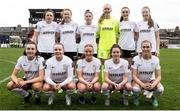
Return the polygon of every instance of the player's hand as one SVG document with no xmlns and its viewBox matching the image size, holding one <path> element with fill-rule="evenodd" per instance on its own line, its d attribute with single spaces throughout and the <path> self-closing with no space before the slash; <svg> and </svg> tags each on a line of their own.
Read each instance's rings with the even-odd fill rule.
<svg viewBox="0 0 180 111">
<path fill-rule="evenodd" d="M 21 80 L 20 82 L 19 80 L 19 83 L 21 87 L 26 85 L 27 84 L 26 81 Z"/>
<path fill-rule="evenodd" d="M 20 80 L 18 79 L 13 82 L 15 83 L 17 87 L 21 87 L 20 82 L 19 84 Z"/>
<path fill-rule="evenodd" d="M 141 84 L 141 86 L 143 89 L 148 90 L 149 88 L 148 89 L 149 85 L 146 83 L 147 84 L 143 84 L 145 83 Z"/>
<path fill-rule="evenodd" d="M 54 84 L 54 89 L 56 90 L 60 90 L 61 89 L 61 85 L 60 84 L 56 84 L 55 86 Z"/>
<path fill-rule="evenodd" d="M 120 82 L 120 84 L 118 84 L 118 88 L 120 91 L 123 87 L 123 86 Z"/>
<path fill-rule="evenodd" d="M 116 88 L 118 91 L 119 87 L 118 84 L 114 83 L 115 90 Z"/>
<path fill-rule="evenodd" d="M 160 55 L 159 51 L 156 51 L 156 56 L 159 57 Z"/>
<path fill-rule="evenodd" d="M 149 86 L 150 91 L 151 90 L 155 88 L 157 86 L 154 84 L 152 82 Z"/>
<path fill-rule="evenodd" d="M 90 82 L 88 82 L 87 85 L 88 90 L 92 90 L 93 86 L 94 85 Z"/>
</svg>

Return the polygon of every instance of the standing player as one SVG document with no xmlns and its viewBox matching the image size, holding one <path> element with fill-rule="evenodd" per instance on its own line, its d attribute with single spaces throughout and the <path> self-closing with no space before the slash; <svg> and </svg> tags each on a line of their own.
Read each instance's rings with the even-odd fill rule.
<svg viewBox="0 0 180 111">
<path fill-rule="evenodd" d="M 119 38 L 118 45 L 119 43 L 119 45 L 122 49 L 122 57 L 128 60 L 128 61 L 131 66 L 132 63 L 132 59 L 135 55 L 135 36 L 136 38 L 138 34 L 137 31 L 138 31 L 136 26 L 135 22 L 129 20 L 129 17 L 130 11 L 128 7 L 123 7 L 121 10 L 121 16 L 119 24 L 119 27 L 121 34 Z"/>
<path fill-rule="evenodd" d="M 73 75 L 72 60 L 68 57 L 64 55 L 64 48 L 62 44 L 60 43 L 56 43 L 54 47 L 54 56 L 48 59 L 46 63 L 45 76 L 45 82 L 46 82 L 43 87 L 43 91 L 44 90 L 46 95 L 49 96 L 48 105 L 51 105 L 53 103 L 54 95 L 54 90 L 57 90 L 66 89 L 66 93 L 65 97 L 66 99 L 66 103 L 67 105 L 71 105 L 71 95 L 76 87 L 75 83 L 72 82 Z"/>
<path fill-rule="evenodd" d="M 159 59 L 151 54 L 152 45 L 150 41 L 144 40 L 146 41 L 142 41 L 141 46 L 142 54 L 134 57 L 133 59 L 134 63 L 132 66 L 133 72 L 133 89 L 134 99 L 133 103 L 136 105 L 139 105 L 139 101 L 138 96 L 142 88 L 145 90 L 153 91 L 153 94 L 151 98 L 152 100 L 152 104 L 154 107 L 158 107 L 158 105 L 157 96 L 162 95 L 163 91 L 164 93 L 164 88 L 160 82 L 161 80 L 161 72 L 159 63 Z"/>
<path fill-rule="evenodd" d="M 43 63 L 44 59 L 42 57 L 38 56 L 38 53 L 36 44 L 33 42 L 28 42 L 26 46 L 24 51 L 24 55 L 20 57 L 19 58 L 15 67 L 12 73 L 11 78 L 12 79 L 7 85 L 7 89 L 10 91 L 15 92 L 19 94 L 24 97 L 24 102 L 26 103 L 30 102 L 30 99 L 32 95 L 31 93 L 27 91 L 27 90 L 32 88 L 35 92 L 35 100 L 36 104 L 39 104 L 40 102 L 40 93 L 42 89 L 43 82 L 42 82 L 44 78 L 44 70 Z M 23 78 L 18 78 L 17 75 L 22 68 L 25 74 Z"/>
<path fill-rule="evenodd" d="M 90 44 L 86 44 L 84 48 L 84 54 L 82 59 L 78 60 L 77 65 L 77 72 L 79 83 L 78 81 L 77 87 L 80 94 L 79 101 L 81 104 L 85 104 L 85 101 L 83 95 L 84 93 L 90 91 L 88 92 L 92 92 L 91 103 L 96 103 L 96 101 L 95 92 L 96 92 L 100 91 L 101 87 L 99 81 L 98 83 L 99 78 L 100 68 L 101 63 L 100 60 L 94 57 L 93 56 L 93 52 L 94 50 L 92 45 Z"/>
<path fill-rule="evenodd" d="M 45 19 L 41 21 L 36 24 L 34 35 L 32 39 L 33 41 L 37 42 L 38 51 L 39 51 L 41 56 L 45 58 L 43 59 L 47 59 L 51 57 L 53 53 L 53 47 L 55 43 L 57 31 L 57 23 L 53 21 L 54 17 L 54 13 L 53 10 L 49 9 L 44 13 L 43 19 Z"/>
<path fill-rule="evenodd" d="M 151 42 L 152 44 L 152 49 L 151 51 L 153 55 L 159 56 L 160 41 L 159 32 L 159 27 L 157 23 L 153 21 L 152 17 L 151 19 L 150 11 L 149 7 L 146 7 L 146 6 L 142 8 L 142 11 L 143 21 L 139 22 L 137 25 L 137 26 L 139 30 L 139 37 L 137 43 L 137 52 L 140 53 L 142 52 L 141 47 L 141 45 L 142 41 L 147 40 Z"/>
<path fill-rule="evenodd" d="M 119 45 L 122 49 L 122 53 L 121 57 L 127 60 L 128 60 L 129 64 L 129 69 L 131 68 L 132 60 L 132 59 L 135 55 L 135 40 L 138 35 L 137 30 L 138 32 L 135 22 L 129 20 L 129 17 L 130 11 L 128 7 L 123 7 L 121 10 L 121 16 L 119 24 L 119 27 L 121 35 L 120 35 L 118 43 Z M 131 72 L 131 70 L 128 74 L 128 82 L 131 87 L 132 76 Z"/>
<path fill-rule="evenodd" d="M 78 52 L 79 54 L 77 55 L 81 56 L 84 52 L 84 46 L 87 44 L 92 44 L 93 46 L 94 52 L 94 56 L 97 57 L 97 50 L 96 37 L 97 27 L 94 25 L 92 25 L 93 14 L 92 13 L 90 10 L 86 10 L 84 16 L 84 18 L 86 22 L 84 25 L 80 26 L 79 25 L 78 31 L 78 33 L 77 31 L 79 38 L 80 36 L 80 40 L 81 40 L 79 45 Z"/>
<path fill-rule="evenodd" d="M 104 66 L 104 61 L 109 58 L 110 58 L 110 54 L 109 53 L 110 49 L 112 46 L 112 45 L 116 43 L 119 32 L 119 27 L 118 22 L 117 20 L 112 18 L 110 15 L 110 14 L 112 10 L 111 5 L 109 4 L 105 4 L 103 7 L 103 14 L 101 15 L 99 20 L 98 23 L 97 39 L 98 45 L 98 58 L 100 58 L 102 63 L 101 71 L 102 73 L 102 79 L 104 82 L 104 76 L 103 72 Z"/>
<path fill-rule="evenodd" d="M 59 31 L 60 35 L 59 33 L 60 39 L 59 37 L 60 43 L 62 43 L 64 45 L 64 49 L 65 53 L 64 54 L 69 57 L 73 60 L 75 59 L 73 58 L 77 55 L 77 51 L 76 36 L 78 26 L 77 23 L 76 23 L 71 19 L 72 15 L 72 11 L 69 9 L 64 9 L 63 12 L 63 17 L 61 23 L 59 25 Z"/>
<path fill-rule="evenodd" d="M 105 105 L 110 105 L 110 91 L 114 90 L 119 91 L 124 91 L 123 99 L 123 103 L 124 105 L 128 105 L 128 96 L 126 92 L 131 91 L 131 86 L 128 85 L 128 73 L 130 70 L 128 68 L 128 61 L 121 58 L 120 59 L 121 53 L 121 49 L 118 44 L 114 44 L 111 49 L 110 52 L 112 58 L 108 60 L 105 61 L 105 70 L 104 68 L 105 76 L 105 81 L 102 86 L 102 90 L 104 94 L 106 97 L 105 101 Z"/>
</svg>

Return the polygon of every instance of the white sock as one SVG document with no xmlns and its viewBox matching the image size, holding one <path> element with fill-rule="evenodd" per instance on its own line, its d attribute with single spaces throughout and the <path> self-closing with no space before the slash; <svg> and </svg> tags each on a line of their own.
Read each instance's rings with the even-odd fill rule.
<svg viewBox="0 0 180 111">
<path fill-rule="evenodd" d="M 40 96 L 41 91 L 35 91 L 35 98 L 41 97 Z"/>
<path fill-rule="evenodd" d="M 30 93 L 21 88 L 15 88 L 10 91 L 15 92 L 20 95 L 24 97 L 27 97 L 29 94 Z"/>
</svg>

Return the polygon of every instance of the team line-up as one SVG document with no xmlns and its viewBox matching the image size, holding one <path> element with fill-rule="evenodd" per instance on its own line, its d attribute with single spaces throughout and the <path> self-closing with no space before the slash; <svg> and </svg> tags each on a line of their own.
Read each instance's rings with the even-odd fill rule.
<svg viewBox="0 0 180 111">
<path fill-rule="evenodd" d="M 85 24 L 80 26 L 71 19 L 72 13 L 70 9 L 64 9 L 62 15 L 63 17 L 60 23 L 53 22 L 54 14 L 51 9 L 47 10 L 44 14 L 43 20 L 38 22 L 35 28 L 33 37 L 26 45 L 23 55 L 18 59 L 11 76 L 11 80 L 7 85 L 8 90 L 19 94 L 24 97 L 24 103 L 29 102 L 32 95 L 28 90 L 29 89 L 34 90 L 35 101 L 38 105 L 40 102 L 40 93 L 43 92 L 49 97 L 48 101 L 48 105 L 53 104 L 55 93 L 56 91 L 60 92 L 65 89 L 66 104 L 71 106 L 71 95 L 75 92 L 79 94 L 79 98 L 78 100 L 81 104 L 85 104 L 84 93 L 91 92 L 91 103 L 96 104 L 96 93 L 100 92 L 105 95 L 105 105 L 110 105 L 110 96 L 113 90 L 122 93 L 123 99 L 123 104 L 127 106 L 129 105 L 128 98 L 129 95 L 133 96 L 133 104 L 138 106 L 140 104 L 139 95 L 142 89 L 144 95 L 151 100 L 154 107 L 158 107 L 157 97 L 163 94 L 164 88 L 160 82 L 161 80 L 161 71 L 159 59 L 159 26 L 152 20 L 149 7 L 143 7 L 142 12 L 143 20 L 137 23 L 130 21 L 129 17 L 130 11 L 128 7 L 123 7 L 121 10 L 121 17 L 119 22 L 110 16 L 112 10 L 110 4 L 105 4 L 103 7 L 103 13 L 100 17 L 97 26 L 92 24 L 93 14 L 89 9 L 85 11 L 84 16 Z M 18 74 L 21 69 L 24 71 L 24 78 L 18 78 Z M 102 80 L 102 85 L 100 82 L 100 77 Z M 136 41 L 138 45 L 135 45 Z M 78 57 L 75 59 L 78 54 Z"/>
</svg>

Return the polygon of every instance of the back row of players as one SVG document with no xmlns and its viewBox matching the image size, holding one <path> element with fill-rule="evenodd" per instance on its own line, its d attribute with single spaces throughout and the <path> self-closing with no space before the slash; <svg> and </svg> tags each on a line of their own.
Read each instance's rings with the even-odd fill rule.
<svg viewBox="0 0 180 111">
<path fill-rule="evenodd" d="M 19 58 L 16 66 L 12 74 L 12 80 L 7 86 L 9 90 L 16 92 L 25 97 L 25 102 L 29 102 L 31 94 L 24 89 L 32 88 L 35 92 L 35 99 L 38 104 L 40 100 L 39 94 L 42 89 L 48 97 L 49 96 L 48 104 L 53 104 L 54 90 L 66 89 L 66 101 L 67 105 L 71 105 L 71 95 L 76 88 L 80 94 L 79 101 L 83 105 L 85 102 L 83 95 L 86 91 L 92 91 L 92 103 L 96 103 L 95 92 L 101 91 L 106 95 L 105 104 L 110 105 L 110 92 L 114 89 L 118 91 L 124 91 L 123 102 L 125 105 L 129 105 L 127 97 L 132 90 L 134 97 L 133 102 L 135 105 L 139 105 L 139 101 L 138 96 L 142 87 L 145 91 L 144 94 L 149 98 L 151 98 L 153 106 L 158 107 L 157 96 L 162 94 L 164 89 L 160 83 L 161 75 L 159 63 L 159 59 L 152 55 L 159 55 L 159 29 L 157 24 L 153 22 L 150 15 L 150 11 L 148 7 L 143 7 L 142 12 L 144 20 L 138 23 L 137 25 L 128 18 L 130 11 L 128 7 L 123 7 L 121 11 L 122 15 L 119 23 L 114 19 L 110 17 L 111 7 L 109 4 L 105 4 L 103 8 L 103 13 L 98 22 L 98 28 L 92 24 L 93 13 L 88 10 L 85 12 L 84 16 L 86 23 L 78 28 L 76 23 L 71 20 L 72 13 L 70 9 L 64 9 L 62 22 L 58 25 L 52 21 L 54 16 L 54 15 L 52 10 L 47 10 L 44 15 L 44 20 L 37 23 L 34 36 L 32 40 L 37 42 L 37 46 L 32 42 L 27 44 L 25 51 L 23 56 Z M 72 61 L 77 54 L 77 51 L 83 58 L 77 61 L 77 69 L 74 68 L 77 72 L 78 81 L 76 85 L 72 78 L 73 74 Z M 101 86 L 98 80 L 99 80 L 100 66 L 105 74 L 101 74 L 103 79 L 105 75 L 105 80 Z M 21 68 L 24 70 L 25 76 L 24 80 L 16 77 Z M 135 39 L 137 36 L 137 51 L 139 55 L 135 57 Z M 44 61 L 43 57 L 48 60 L 46 61 L 45 76 L 45 80 L 44 77 L 44 69 L 42 61 Z M 130 66 L 132 65 L 133 83 L 131 80 Z M 80 38 L 80 43 L 77 49 L 76 40 Z M 95 58 L 96 54 L 102 60 Z M 40 53 L 41 57 L 38 57 L 38 50 Z M 134 63 L 132 64 L 132 59 L 134 56 Z M 128 62 L 121 58 L 122 57 L 128 60 Z M 105 65 L 105 69 L 103 69 L 103 64 Z M 96 41 L 98 41 L 98 45 L 97 47 Z M 41 81 L 44 79 L 45 83 Z M 116 44 L 117 40 L 119 44 Z M 53 52 L 55 56 L 52 56 Z"/>
</svg>

